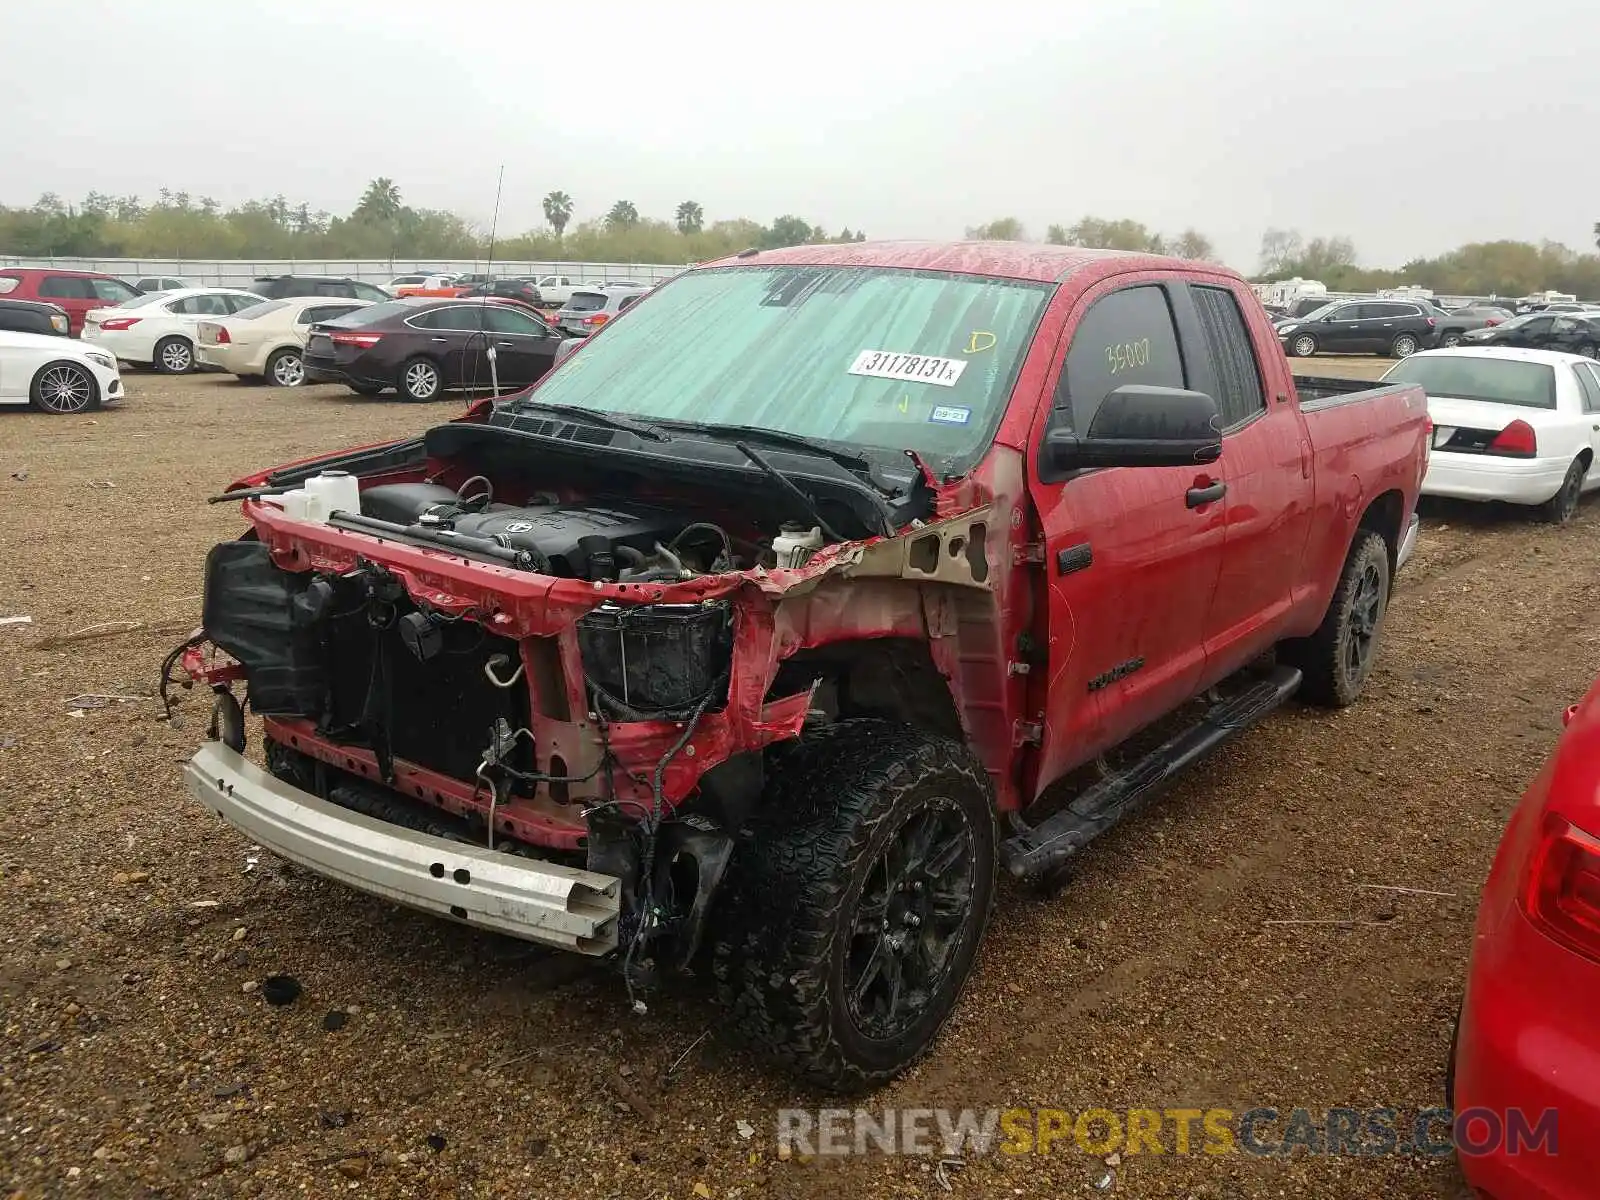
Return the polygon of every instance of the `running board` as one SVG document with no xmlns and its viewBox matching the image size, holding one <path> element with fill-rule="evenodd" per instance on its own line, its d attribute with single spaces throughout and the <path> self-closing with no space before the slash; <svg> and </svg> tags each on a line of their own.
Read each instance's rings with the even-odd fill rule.
<svg viewBox="0 0 1600 1200">
<path fill-rule="evenodd" d="M 1017 832 L 1001 844 L 1001 855 L 1010 874 L 1016 878 L 1038 878 L 1057 868 L 1079 850 L 1158 794 L 1179 774 L 1283 704 L 1300 687 L 1301 671 L 1281 666 L 1237 696 L 1212 706 L 1195 724 L 1177 734 L 1128 769 L 1085 790 L 1067 806 L 1031 828 L 1017 821 Z"/>
</svg>

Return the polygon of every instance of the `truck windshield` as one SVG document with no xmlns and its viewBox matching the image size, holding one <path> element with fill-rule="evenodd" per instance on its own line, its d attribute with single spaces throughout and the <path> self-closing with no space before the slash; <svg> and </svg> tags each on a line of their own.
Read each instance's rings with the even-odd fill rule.
<svg viewBox="0 0 1600 1200">
<path fill-rule="evenodd" d="M 1431 396 L 1551 409 L 1557 408 L 1554 372 L 1549 364 L 1484 356 L 1442 354 L 1438 356 L 1419 356 L 1402 360 L 1385 375 L 1384 382 L 1418 384 Z"/>
<path fill-rule="evenodd" d="M 941 272 L 829 266 L 739 266 L 686 273 L 660 288 L 549 375 L 529 402 L 573 405 L 648 419 L 754 426 L 796 435 L 889 450 L 911 449 L 949 460 L 970 460 L 992 436 L 1053 285 Z"/>
</svg>

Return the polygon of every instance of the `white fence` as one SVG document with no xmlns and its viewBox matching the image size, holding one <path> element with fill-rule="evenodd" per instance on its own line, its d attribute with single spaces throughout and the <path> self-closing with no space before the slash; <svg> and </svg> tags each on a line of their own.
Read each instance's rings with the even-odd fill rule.
<svg viewBox="0 0 1600 1200">
<path fill-rule="evenodd" d="M 217 260 L 186 259 L 24 258 L 0 254 L 0 266 L 101 272 L 132 281 L 144 277 L 177 277 L 201 286 L 245 286 L 256 278 L 292 274 L 348 277 L 381 286 L 401 274 L 484 272 L 500 277 L 566 275 L 576 283 L 627 279 L 656 284 L 687 269 L 682 265 L 569 262 L 547 262 L 420 259 L 368 260 Z"/>
</svg>

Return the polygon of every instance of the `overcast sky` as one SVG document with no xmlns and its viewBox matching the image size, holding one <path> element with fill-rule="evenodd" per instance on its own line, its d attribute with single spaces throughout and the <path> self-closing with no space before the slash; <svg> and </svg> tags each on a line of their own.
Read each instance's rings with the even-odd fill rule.
<svg viewBox="0 0 1600 1200">
<path fill-rule="evenodd" d="M 809 0 L 787 5 L 743 0 L 450 0 L 0 0 L 0 55 L 5 81 L 0 137 L 0 203 L 25 205 L 47 190 L 75 201 L 89 190 L 152 196 L 163 186 L 232 203 L 276 193 L 344 214 L 372 176 L 393 176 L 409 204 L 455 209 L 488 225 L 499 164 L 506 167 L 501 229 L 514 233 L 541 223 L 540 198 L 554 187 L 573 195 L 580 221 L 628 198 L 646 215 L 668 217 L 681 199 L 700 201 L 709 219 L 797 213 L 834 231 L 845 224 L 876 237 L 958 237 L 967 225 L 1014 214 L 1036 235 L 1086 214 L 1133 217 L 1167 233 L 1197 226 L 1235 267 L 1253 269 L 1264 227 L 1352 237 L 1365 265 L 1391 265 L 1470 240 L 1547 238 L 1588 250 L 1600 211 L 1600 72 L 1595 66 L 1600 4 L 1576 0 L 1127 0 L 1052 4 Z"/>
</svg>

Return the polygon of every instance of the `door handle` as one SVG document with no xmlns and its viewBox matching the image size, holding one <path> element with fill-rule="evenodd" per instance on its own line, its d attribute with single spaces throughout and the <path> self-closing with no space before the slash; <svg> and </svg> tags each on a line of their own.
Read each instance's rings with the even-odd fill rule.
<svg viewBox="0 0 1600 1200">
<path fill-rule="evenodd" d="M 501 341 L 496 344 L 503 348 L 515 348 L 515 343 L 508 341 Z"/>
<path fill-rule="evenodd" d="M 1207 486 L 1189 488 L 1186 493 L 1186 507 L 1193 509 L 1220 500 L 1225 494 L 1227 484 L 1223 481 L 1217 481 Z"/>
<path fill-rule="evenodd" d="M 434 337 L 429 340 L 434 343 L 447 343 L 449 339 L 442 337 Z"/>
</svg>

